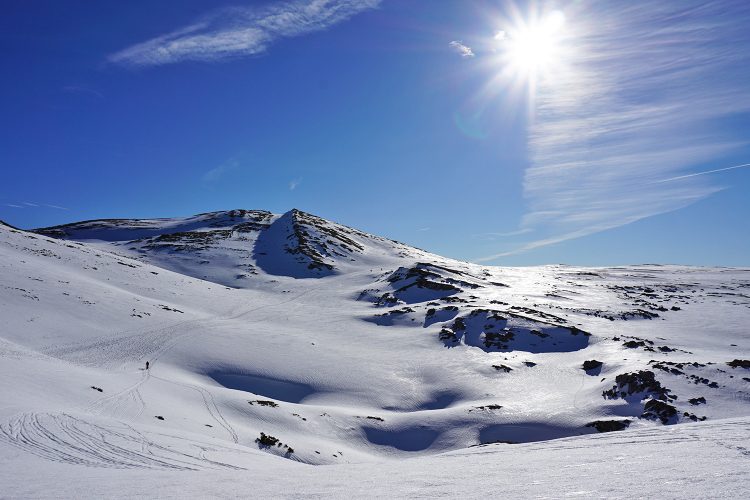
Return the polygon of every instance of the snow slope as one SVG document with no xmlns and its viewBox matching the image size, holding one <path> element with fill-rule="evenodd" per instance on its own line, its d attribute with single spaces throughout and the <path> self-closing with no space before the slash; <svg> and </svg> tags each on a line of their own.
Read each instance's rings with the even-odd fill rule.
<svg viewBox="0 0 750 500">
<path fill-rule="evenodd" d="M 439 471 L 471 468 L 459 477 L 465 483 L 484 476 L 483 466 L 538 483 L 534 490 L 503 488 L 510 493 L 563 495 L 534 472 L 540 461 L 563 464 L 567 451 L 584 464 L 617 456 L 657 466 L 660 449 L 668 456 L 703 453 L 713 464 L 704 470 L 693 457 L 684 466 L 704 483 L 726 470 L 722 492 L 741 491 L 748 481 L 738 472 L 747 461 L 750 414 L 750 331 L 750 269 L 643 266 L 588 269 L 554 266 L 531 268 L 492 268 L 447 259 L 295 210 L 279 216 L 262 211 L 235 210 L 174 219 L 90 221 L 28 232 L 0 224 L 0 377 L 0 460 L 3 490 L 22 496 L 48 496 L 44 490 L 85 465 L 90 476 L 65 485 L 64 496 L 75 496 L 102 480 L 126 490 L 99 488 L 100 495 L 139 494 L 174 471 L 182 471 L 169 494 L 181 497 L 179 484 L 190 484 L 195 497 L 210 494 L 243 495 L 242 487 L 272 495 L 290 492 L 346 495 L 348 485 L 400 477 L 399 485 L 375 491 L 363 486 L 360 493 L 414 495 L 418 486 L 457 495 Z M 554 470 L 554 482 L 594 494 L 625 494 L 624 482 L 610 479 L 622 466 L 608 461 L 600 467 L 611 481 L 582 480 L 575 471 Z M 662 477 L 656 491 L 676 492 L 687 479 L 643 470 L 643 479 Z M 294 479 L 267 482 L 260 491 L 251 479 L 275 473 Z M 202 471 L 233 479 L 211 490 Z M 704 444 L 686 448 L 693 437 Z"/>
<path fill-rule="evenodd" d="M 517 445 L 499 444 L 419 458 L 381 463 L 346 464 L 317 468 L 289 461 L 258 457 L 244 463 L 246 470 L 171 471 L 132 469 L 115 471 L 101 467 L 84 469 L 80 466 L 48 461 L 11 450 L 14 455 L 0 470 L 0 479 L 6 495 L 18 498 L 237 498 L 433 498 L 438 497 L 473 498 L 602 498 L 615 499 L 638 498 L 744 498 L 748 488 L 747 470 L 750 454 L 747 441 L 749 420 L 745 418 L 676 426 L 636 430 Z M 29 470 L 44 470 L 29 481 Z"/>
</svg>

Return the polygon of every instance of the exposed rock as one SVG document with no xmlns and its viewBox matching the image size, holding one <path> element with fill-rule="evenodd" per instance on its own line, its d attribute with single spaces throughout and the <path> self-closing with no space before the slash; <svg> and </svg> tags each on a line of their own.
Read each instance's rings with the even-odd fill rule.
<svg viewBox="0 0 750 500">
<path fill-rule="evenodd" d="M 509 367 L 505 365 L 492 365 L 493 368 L 498 371 L 503 371 L 506 373 L 507 373 L 513 370 Z"/>
<path fill-rule="evenodd" d="M 676 396 L 670 395 L 670 390 L 662 386 L 652 371 L 642 370 L 641 371 L 621 374 L 616 376 L 615 380 L 616 384 L 609 390 L 603 392 L 603 397 L 612 399 L 619 398 L 625 398 L 634 394 L 640 394 L 649 395 L 658 400 L 676 399 Z"/>
<path fill-rule="evenodd" d="M 630 425 L 631 421 L 629 420 L 599 420 L 601 421 L 596 421 L 586 424 L 586 427 L 592 427 L 596 429 L 599 433 L 607 432 L 620 431 L 626 429 Z"/>
<path fill-rule="evenodd" d="M 640 418 L 649 419 L 658 419 L 665 425 L 669 423 L 677 414 L 677 409 L 673 406 L 663 401 L 656 399 L 649 399 L 644 405 L 644 411 Z"/>
<path fill-rule="evenodd" d="M 603 362 L 596 360 L 588 360 L 583 362 L 583 370 L 588 371 L 594 370 L 603 366 Z"/>
<path fill-rule="evenodd" d="M 261 406 L 270 407 L 274 407 L 274 408 L 279 406 L 278 404 L 272 401 L 266 400 L 254 400 L 256 401 L 251 401 L 247 402 L 251 405 L 255 405 L 256 404 Z"/>
</svg>

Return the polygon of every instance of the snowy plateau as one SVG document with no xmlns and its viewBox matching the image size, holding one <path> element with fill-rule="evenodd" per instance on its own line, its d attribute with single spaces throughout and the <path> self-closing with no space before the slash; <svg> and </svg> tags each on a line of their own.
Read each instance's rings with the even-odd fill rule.
<svg viewBox="0 0 750 500">
<path fill-rule="evenodd" d="M 643 265 L 607 268 L 581 268 L 558 265 L 526 268 L 489 267 L 445 258 L 296 210 L 279 215 L 257 210 L 235 210 L 168 219 L 88 221 L 28 231 L 0 223 L 0 498 L 413 498 L 747 498 L 750 487 L 750 269 Z"/>
</svg>

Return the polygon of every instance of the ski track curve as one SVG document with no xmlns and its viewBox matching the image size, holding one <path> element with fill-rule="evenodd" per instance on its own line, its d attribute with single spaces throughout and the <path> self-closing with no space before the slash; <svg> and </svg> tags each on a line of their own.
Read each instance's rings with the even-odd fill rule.
<svg viewBox="0 0 750 500">
<path fill-rule="evenodd" d="M 145 402 L 139 390 L 150 378 L 151 372 L 160 358 L 189 336 L 202 325 L 211 321 L 203 319 L 190 319 L 168 326 L 116 339 L 96 342 L 77 348 L 73 346 L 55 352 L 58 355 L 90 352 L 99 354 L 92 364 L 105 363 L 112 360 L 113 356 L 108 354 L 115 352 L 121 359 L 124 353 L 128 359 L 125 365 L 145 359 L 149 359 L 151 366 L 150 370 L 144 370 L 140 379 L 132 385 L 112 395 L 106 396 L 82 409 L 87 412 L 103 415 L 122 416 L 127 410 L 129 404 L 135 404 L 134 416 L 140 416 L 145 409 Z M 208 412 L 215 421 L 228 432 L 234 442 L 238 443 L 238 435 L 220 411 L 212 394 L 199 386 L 172 381 L 160 377 L 160 380 L 190 388 L 199 393 Z M 253 312 L 288 304 L 315 290 L 311 289 L 303 292 L 283 301 L 256 307 L 218 320 L 223 321 L 235 320 Z"/>
<path fill-rule="evenodd" d="M 98 425 L 66 413 L 41 413 L 31 412 L 18 415 L 0 424 L 0 441 L 11 445 L 48 460 L 91 467 L 164 469 L 177 470 L 220 469 L 243 469 L 233 465 L 208 459 L 205 453 L 218 450 L 218 447 L 204 444 L 189 444 L 197 451 L 193 453 L 177 450 L 177 446 L 187 444 L 184 439 L 176 446 L 168 446 L 154 442 L 125 422 L 116 422 L 119 427 Z M 286 300 L 253 308 L 227 317 L 208 320 L 202 318 L 182 321 L 171 325 L 124 336 L 82 344 L 76 344 L 47 350 L 46 355 L 89 366 L 105 366 L 119 360 L 121 369 L 145 359 L 151 362 L 150 370 L 142 369 L 142 374 L 136 382 L 114 394 L 105 396 L 81 409 L 86 413 L 113 417 L 140 416 L 147 406 L 139 389 L 153 377 L 164 382 L 188 388 L 199 393 L 206 410 L 214 421 L 226 431 L 234 443 L 240 441 L 237 432 L 223 415 L 212 394 L 200 386 L 166 379 L 152 375 L 152 371 L 158 360 L 206 322 L 236 320 L 254 312 L 290 303 L 315 290 L 308 290 Z"/>
<path fill-rule="evenodd" d="M 143 370 L 141 377 L 136 383 L 114 394 L 103 397 L 83 409 L 85 412 L 100 415 L 122 416 L 123 411 L 122 408 L 126 406 L 129 401 L 135 402 L 137 408 L 135 415 L 136 417 L 141 415 L 145 409 L 145 402 L 139 390 L 140 387 L 148 381 L 150 374 L 148 370 Z"/>
<path fill-rule="evenodd" d="M 0 424 L 0 440 L 43 458 L 57 462 L 95 467 L 126 469 L 158 469 L 181 470 L 226 469 L 242 470 L 241 467 L 208 459 L 205 455 L 206 451 L 230 451 L 229 448 L 188 441 L 180 438 L 179 444 L 189 449 L 184 451 L 152 441 L 128 425 L 122 427 L 97 425 L 66 413 L 32 413 L 17 415 L 4 424 Z M 190 448 L 197 450 L 191 453 Z"/>
<path fill-rule="evenodd" d="M 179 382 L 155 376 L 152 377 L 164 382 L 184 387 L 194 390 L 201 395 L 205 408 L 213 420 L 227 431 L 234 443 L 238 443 L 238 435 L 235 430 L 222 414 L 212 394 L 207 390 L 196 385 Z"/>
</svg>

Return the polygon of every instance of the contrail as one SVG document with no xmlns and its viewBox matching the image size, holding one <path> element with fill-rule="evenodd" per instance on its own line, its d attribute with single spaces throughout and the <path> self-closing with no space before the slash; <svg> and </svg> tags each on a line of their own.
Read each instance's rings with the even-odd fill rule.
<svg viewBox="0 0 750 500">
<path fill-rule="evenodd" d="M 654 182 L 656 183 L 662 183 L 677 180 L 718 172 L 736 169 L 742 168 L 750 166 L 750 163 L 733 166 L 717 169 L 684 175 L 665 179 Z"/>
</svg>

